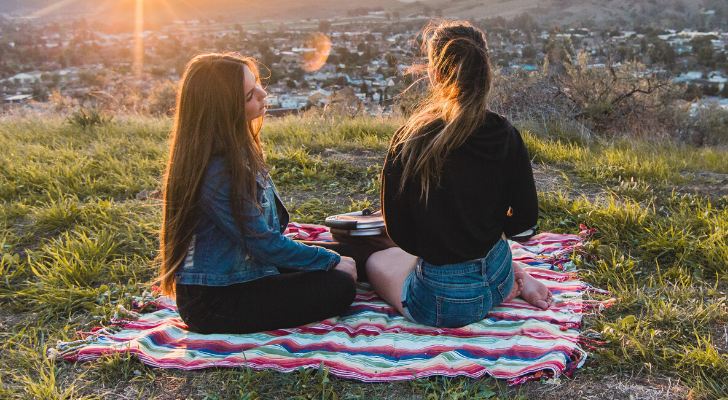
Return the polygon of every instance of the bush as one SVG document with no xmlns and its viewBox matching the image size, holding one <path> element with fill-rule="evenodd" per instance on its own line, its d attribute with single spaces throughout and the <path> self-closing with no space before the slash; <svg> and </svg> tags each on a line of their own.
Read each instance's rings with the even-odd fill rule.
<svg viewBox="0 0 728 400">
<path fill-rule="evenodd" d="M 174 109 L 176 105 L 177 87 L 178 87 L 177 83 L 167 80 L 165 80 L 154 87 L 152 90 L 148 101 L 150 114 L 157 116 L 164 115 L 170 116 L 174 114 Z"/>
<path fill-rule="evenodd" d="M 690 140 L 697 145 L 715 145 L 728 143 L 728 111 L 714 105 L 705 105 L 699 104 L 695 113 L 692 119 L 690 134 Z"/>
<path fill-rule="evenodd" d="M 649 72 L 642 63 L 622 63 L 621 67 L 613 65 L 601 66 L 589 65 L 589 56 L 582 51 L 578 56 L 578 64 L 574 65 L 567 61 L 554 68 L 549 68 L 547 61 L 541 71 L 530 72 L 526 71 L 505 72 L 497 69 L 491 94 L 491 108 L 516 120 L 534 121 L 546 128 L 550 126 L 560 126 L 558 135 L 583 138 L 593 134 L 603 137 L 666 137 L 686 139 L 692 136 L 696 126 L 710 126 L 710 128 L 700 128 L 701 132 L 708 130 L 711 142 L 721 137 L 719 120 L 700 121 L 704 114 L 691 115 L 684 106 L 685 87 L 674 83 L 667 74 Z M 552 73 L 554 69 L 562 70 L 562 73 Z"/>
<path fill-rule="evenodd" d="M 90 108 L 86 109 L 82 107 L 74 111 L 71 116 L 66 119 L 72 125 L 81 127 L 85 129 L 90 127 L 108 125 L 112 120 L 114 116 L 107 117 L 103 116 L 101 112 L 96 108 Z"/>
</svg>

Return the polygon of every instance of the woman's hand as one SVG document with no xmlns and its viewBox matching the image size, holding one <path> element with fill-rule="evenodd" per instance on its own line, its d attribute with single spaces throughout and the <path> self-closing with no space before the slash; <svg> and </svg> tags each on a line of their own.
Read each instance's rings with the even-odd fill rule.
<svg viewBox="0 0 728 400">
<path fill-rule="evenodd" d="M 340 262 L 334 267 L 334 270 L 338 270 L 344 272 L 348 274 L 356 281 L 357 277 L 357 273 L 355 261 L 350 257 L 341 256 Z"/>
</svg>

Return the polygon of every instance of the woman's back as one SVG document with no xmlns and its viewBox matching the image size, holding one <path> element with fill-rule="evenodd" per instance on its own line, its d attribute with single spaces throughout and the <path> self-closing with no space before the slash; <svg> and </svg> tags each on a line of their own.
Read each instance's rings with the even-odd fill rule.
<svg viewBox="0 0 728 400">
<path fill-rule="evenodd" d="M 503 235 L 512 236 L 533 227 L 538 219 L 538 203 L 528 152 L 519 133 L 505 118 L 488 111 L 488 98 L 492 76 L 485 34 L 467 21 L 431 23 L 423 32 L 423 46 L 428 60 L 426 68 L 431 85 L 431 94 L 417 109 L 393 138 L 382 174 L 381 202 L 388 234 L 400 248 L 383 250 L 372 255 L 367 263 L 367 274 L 376 293 L 412 321 L 434 326 L 457 327 L 482 319 L 493 306 L 521 295 L 530 303 L 542 308 L 550 307 L 551 297 L 547 287 L 537 282 L 513 261 L 509 246 Z"/>
<path fill-rule="evenodd" d="M 450 152 L 443 163 L 438 187 L 430 187 L 427 197 L 422 196 L 420 180 L 408 179 L 400 192 L 403 164 L 396 150 L 390 150 L 383 170 L 381 200 L 388 233 L 394 242 L 410 254 L 416 254 L 429 263 L 436 265 L 452 264 L 484 257 L 498 241 L 503 233 L 509 236 L 522 232 L 535 225 L 538 217 L 538 207 L 535 187 L 528 152 L 519 133 L 504 117 L 489 112 L 483 124 L 468 137 L 464 144 Z M 393 143 L 397 141 L 396 133 Z"/>
</svg>

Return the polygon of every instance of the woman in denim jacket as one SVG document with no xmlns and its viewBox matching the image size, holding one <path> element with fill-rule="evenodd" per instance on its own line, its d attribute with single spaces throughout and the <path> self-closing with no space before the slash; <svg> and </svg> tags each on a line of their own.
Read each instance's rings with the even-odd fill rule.
<svg viewBox="0 0 728 400">
<path fill-rule="evenodd" d="M 165 295 L 175 295 L 180 315 L 192 331 L 203 333 L 245 333 L 292 327 L 332 317 L 345 311 L 354 299 L 357 274 L 354 260 L 329 249 L 293 241 L 283 235 L 289 216 L 269 176 L 263 157 L 259 134 L 265 109 L 266 92 L 261 88 L 254 60 L 234 54 L 206 54 L 195 57 L 187 66 L 178 95 L 175 122 L 171 138 L 171 151 L 164 180 L 164 210 L 161 240 L 161 289 Z M 328 247 L 339 250 L 346 248 L 335 244 Z"/>
<path fill-rule="evenodd" d="M 550 307 L 552 296 L 547 287 L 533 278 L 512 260 L 511 252 L 505 237 L 516 235 L 536 226 L 538 215 L 538 201 L 528 152 L 518 131 L 503 117 L 488 110 L 488 97 L 492 76 L 485 34 L 467 22 L 456 21 L 430 25 L 424 32 L 423 46 L 428 58 L 427 70 L 432 86 L 431 96 L 394 135 L 383 169 L 381 199 L 384 218 L 389 236 L 399 246 L 375 253 L 367 261 L 366 272 L 374 290 L 410 320 L 432 326 L 459 327 L 481 320 L 492 307 L 519 295 L 541 310 Z"/>
</svg>

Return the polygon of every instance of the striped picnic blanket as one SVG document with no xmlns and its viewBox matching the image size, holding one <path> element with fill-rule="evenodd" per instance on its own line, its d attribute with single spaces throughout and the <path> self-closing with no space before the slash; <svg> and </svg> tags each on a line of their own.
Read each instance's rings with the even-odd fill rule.
<svg viewBox="0 0 728 400">
<path fill-rule="evenodd" d="M 217 334 L 207 335 L 190 332 L 180 318 L 173 300 L 165 297 L 154 299 L 152 305 L 157 311 L 142 314 L 125 310 L 132 318 L 114 317 L 111 326 L 99 328 L 77 341 L 58 344 L 57 355 L 69 360 L 91 360 L 113 353 L 131 352 L 147 365 L 188 370 L 212 367 L 249 367 L 257 370 L 270 369 L 287 372 L 302 368 L 326 367 L 334 375 L 370 382 L 405 380 L 435 375 L 480 377 L 485 374 L 508 379 L 515 384 L 542 377 L 557 377 L 564 373 L 569 374 L 584 363 L 586 354 L 581 345 L 580 330 L 582 315 L 596 304 L 582 299 L 583 292 L 594 289 L 577 279 L 570 255 L 576 252 L 590 232 L 584 231 L 578 235 L 540 234 L 523 244 L 511 242 L 514 259 L 536 278 L 542 280 L 554 294 L 554 305 L 544 312 L 518 298 L 494 308 L 482 321 L 457 329 L 427 327 L 408 321 L 373 293 L 368 284 L 360 284 L 355 301 L 344 315 L 296 328 L 240 335 Z M 149 308 L 150 303 L 138 298 L 137 307 Z"/>
</svg>

